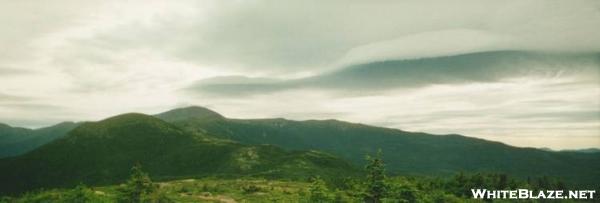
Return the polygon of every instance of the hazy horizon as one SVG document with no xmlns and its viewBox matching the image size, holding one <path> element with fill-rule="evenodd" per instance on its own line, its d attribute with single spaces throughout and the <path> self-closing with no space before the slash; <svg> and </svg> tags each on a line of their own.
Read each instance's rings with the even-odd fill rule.
<svg viewBox="0 0 600 203">
<path fill-rule="evenodd" d="M 153 114 L 179 107 L 195 105 L 206 107 L 231 118 L 335 119 L 378 126 L 438 134 L 458 134 L 501 142 L 516 146 L 561 149 L 600 148 L 600 38 L 595 37 L 600 30 L 600 2 L 591 0 L 564 1 L 486 1 L 464 0 L 457 2 L 422 1 L 290 1 L 286 2 L 272 1 L 80 1 L 60 0 L 47 5 L 34 1 L 0 1 L 0 45 L 0 123 L 24 127 L 43 127 L 65 121 L 92 121 L 127 112 Z"/>
</svg>

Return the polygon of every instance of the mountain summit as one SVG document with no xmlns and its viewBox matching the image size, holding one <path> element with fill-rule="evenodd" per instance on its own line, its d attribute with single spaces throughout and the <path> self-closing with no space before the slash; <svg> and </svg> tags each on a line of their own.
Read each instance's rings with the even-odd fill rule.
<svg viewBox="0 0 600 203">
<path fill-rule="evenodd" d="M 199 120 L 220 119 L 224 119 L 225 117 L 216 112 L 204 107 L 196 106 L 191 106 L 189 107 L 179 108 L 155 115 L 157 117 L 163 120 L 170 122 L 176 122 L 180 121 L 193 119 L 194 120 Z"/>
</svg>

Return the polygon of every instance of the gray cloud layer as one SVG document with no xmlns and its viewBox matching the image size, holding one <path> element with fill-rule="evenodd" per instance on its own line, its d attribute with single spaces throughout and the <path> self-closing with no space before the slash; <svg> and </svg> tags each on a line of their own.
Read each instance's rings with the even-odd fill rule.
<svg viewBox="0 0 600 203">
<path fill-rule="evenodd" d="M 523 145 L 549 146 L 559 148 L 600 146 L 600 123 L 597 114 L 600 104 L 600 67 L 599 63 L 600 43 L 600 0 L 510 0 L 504 1 L 476 0 L 440 1 L 435 0 L 375 1 L 342 0 L 320 1 L 315 0 L 289 1 L 261 0 L 252 1 L 190 0 L 173 1 L 159 0 L 111 0 L 95 1 L 57 0 L 51 2 L 23 1 L 0 1 L 0 94 L 0 121 L 17 125 L 38 126 L 64 120 L 94 120 L 120 113 L 133 111 L 153 113 L 184 105 L 206 105 L 231 117 L 287 117 L 297 119 L 333 118 L 438 133 L 460 133 Z"/>
<path fill-rule="evenodd" d="M 325 74 L 298 79 L 286 80 L 281 80 L 262 78 L 232 77 L 220 77 L 202 80 L 185 90 L 201 94 L 206 93 L 213 96 L 226 96 L 237 97 L 258 94 L 268 94 L 272 92 L 306 88 L 325 89 L 333 90 L 353 94 L 372 94 L 376 91 L 400 88 L 413 88 L 436 84 L 474 83 L 498 82 L 506 79 L 535 76 L 540 77 L 576 77 L 583 82 L 592 83 L 598 83 L 600 72 L 600 53 L 580 54 L 554 54 L 534 53 L 519 51 L 498 51 L 494 52 L 484 52 L 460 55 L 418 59 L 377 62 L 352 66 Z"/>
<path fill-rule="evenodd" d="M 284 1 L 245 1 L 237 2 L 207 1 L 175 4 L 169 6 L 154 2 L 158 6 L 165 7 L 158 13 L 128 11 L 140 15 L 140 19 L 119 18 L 128 7 L 112 5 L 100 7 L 115 8 L 114 17 L 92 18 L 93 22 L 113 20 L 115 24 L 107 25 L 99 23 L 102 27 L 84 35 L 70 36 L 71 40 L 62 45 L 65 51 L 53 54 L 56 62 L 70 72 L 82 65 L 111 63 L 113 55 L 133 49 L 146 49 L 159 50 L 181 60 L 237 71 L 284 75 L 292 73 L 316 72 L 335 67 L 376 61 L 429 56 L 439 56 L 483 51 L 506 50 L 527 50 L 589 52 L 600 51 L 600 39 L 592 37 L 597 31 L 597 26 L 600 22 L 600 4 L 596 1 L 507 1 L 502 2 L 465 0 L 458 2 L 421 1 Z M 37 19 L 24 19 L 44 26 L 33 26 L 42 30 L 59 27 Z M 69 13 L 52 16 L 67 25 L 70 21 L 61 19 L 70 17 Z M 89 9 L 89 4 L 72 4 L 75 8 Z M 20 37 L 18 33 L 13 33 L 8 39 Z M 52 6 L 42 11 L 52 10 Z"/>
</svg>

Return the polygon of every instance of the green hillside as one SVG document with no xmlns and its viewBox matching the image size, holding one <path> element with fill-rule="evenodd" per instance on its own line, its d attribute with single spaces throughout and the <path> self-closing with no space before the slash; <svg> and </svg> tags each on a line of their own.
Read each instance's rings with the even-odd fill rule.
<svg viewBox="0 0 600 203">
<path fill-rule="evenodd" d="M 48 127 L 36 129 L 32 129 L 13 127 L 0 123 L 0 158 L 19 155 L 28 152 L 51 141 L 65 136 L 71 130 L 78 126 L 78 123 L 68 122 L 64 122 Z"/>
<path fill-rule="evenodd" d="M 213 176 L 222 178 L 241 177 L 257 177 L 292 180 L 305 180 L 313 175 L 328 178 L 343 178 L 357 174 L 355 167 L 365 164 L 365 154 L 373 154 L 378 149 L 382 149 L 388 170 L 391 174 L 404 175 L 446 176 L 464 172 L 470 173 L 483 172 L 504 173 L 523 180 L 545 176 L 562 179 L 574 185 L 593 185 L 600 179 L 600 157 L 598 153 L 559 152 L 509 146 L 501 143 L 455 135 L 435 135 L 402 131 L 334 120 L 319 120 L 297 121 L 282 119 L 229 119 L 211 110 L 200 107 L 190 107 L 170 111 L 154 116 L 134 113 L 121 115 L 96 122 L 81 123 L 68 134 L 23 155 L 0 159 L 0 193 L 11 194 L 39 188 L 71 187 L 81 182 L 90 185 L 108 185 L 123 181 L 132 165 L 139 163 L 157 180 L 164 180 Z M 2 139 L 9 140 L 25 136 L 32 130 L 2 126 L 5 131 L 12 133 Z M 67 131 L 69 124 L 65 123 L 63 128 L 51 128 L 35 130 L 48 134 Z M 351 164 L 337 157 L 349 160 Z"/>
<path fill-rule="evenodd" d="M 423 133 L 417 133 L 332 120 L 293 121 L 284 119 L 197 119 L 200 115 L 191 116 L 181 112 L 201 112 L 202 107 L 189 107 L 163 113 L 155 116 L 171 122 L 189 131 L 200 132 L 213 136 L 237 141 L 248 144 L 271 144 L 283 147 L 287 149 L 304 150 L 312 149 L 325 151 L 349 160 L 354 163 L 360 165 L 364 165 L 364 155 L 373 153 L 378 149 L 382 149 L 391 172 L 406 174 L 437 175 L 447 175 L 462 171 L 469 172 L 502 172 L 523 178 L 544 176 L 559 177 L 573 183 L 588 185 L 600 182 L 600 153 L 551 152 L 530 148 L 517 148 L 500 143 L 457 135 L 434 135 Z M 168 117 L 164 115 L 183 115 L 178 118 Z"/>
<path fill-rule="evenodd" d="M 28 153 L 15 157 L 0 159 L 0 193 L 16 193 L 37 188 L 70 187 L 80 183 L 95 185 L 114 184 L 127 178 L 131 166 L 139 162 L 154 178 L 161 179 L 212 176 L 245 176 L 290 179 L 305 179 L 314 175 L 329 177 L 336 175 L 347 175 L 355 173 L 353 167 L 348 163 L 331 155 L 314 151 L 287 151 L 271 145 L 244 145 L 233 142 L 207 138 L 196 134 L 188 133 L 173 125 L 151 116 L 132 113 L 109 118 L 98 122 L 85 123 L 74 129 L 65 137 L 54 141 Z"/>
</svg>

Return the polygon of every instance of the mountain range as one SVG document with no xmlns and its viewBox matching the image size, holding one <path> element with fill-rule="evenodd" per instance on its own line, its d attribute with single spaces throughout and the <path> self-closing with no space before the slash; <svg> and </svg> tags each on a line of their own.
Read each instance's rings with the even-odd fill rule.
<svg viewBox="0 0 600 203">
<path fill-rule="evenodd" d="M 433 135 L 334 120 L 316 120 L 296 121 L 278 118 L 274 119 L 231 119 L 204 107 L 186 107 L 154 115 L 147 115 L 136 113 L 123 114 L 96 122 L 66 123 L 45 129 L 31 130 L 3 126 L 0 132 L 1 140 L 23 140 L 18 136 L 31 137 L 33 131 L 54 132 L 42 136 L 44 142 L 34 149 L 23 154 L 0 159 L 0 193 L 17 193 L 39 188 L 60 187 L 69 187 L 81 182 L 93 185 L 114 184 L 125 178 L 132 165 L 140 163 L 155 179 L 176 179 L 190 177 L 219 176 L 252 176 L 289 179 L 305 179 L 312 176 L 331 177 L 345 177 L 360 173 L 360 166 L 365 164 L 365 156 L 382 150 L 389 173 L 403 175 L 448 176 L 460 172 L 489 172 L 504 173 L 523 178 L 546 176 L 560 178 L 573 185 L 592 185 L 600 181 L 600 153 L 586 153 L 563 151 L 559 152 L 509 146 L 502 143 L 456 135 Z M 13 146 L 9 144 L 1 143 L 5 146 Z"/>
<path fill-rule="evenodd" d="M 560 177 L 571 182 L 586 184 L 595 184 L 600 178 L 600 153 L 581 153 L 569 151 L 551 152 L 533 148 L 523 148 L 511 146 L 501 143 L 458 135 L 435 135 L 424 133 L 409 132 L 396 129 L 377 127 L 335 120 L 317 120 L 297 121 L 282 119 L 228 119 L 211 110 L 200 107 L 178 109 L 155 115 L 187 130 L 248 144 L 270 144 L 296 150 L 321 150 L 339 156 L 357 165 L 364 165 L 366 154 L 372 154 L 381 149 L 390 172 L 399 174 L 420 175 L 448 175 L 460 172 L 499 172 L 506 173 L 522 178 L 542 176 Z M 181 112 L 197 112 L 192 117 Z"/>
</svg>

